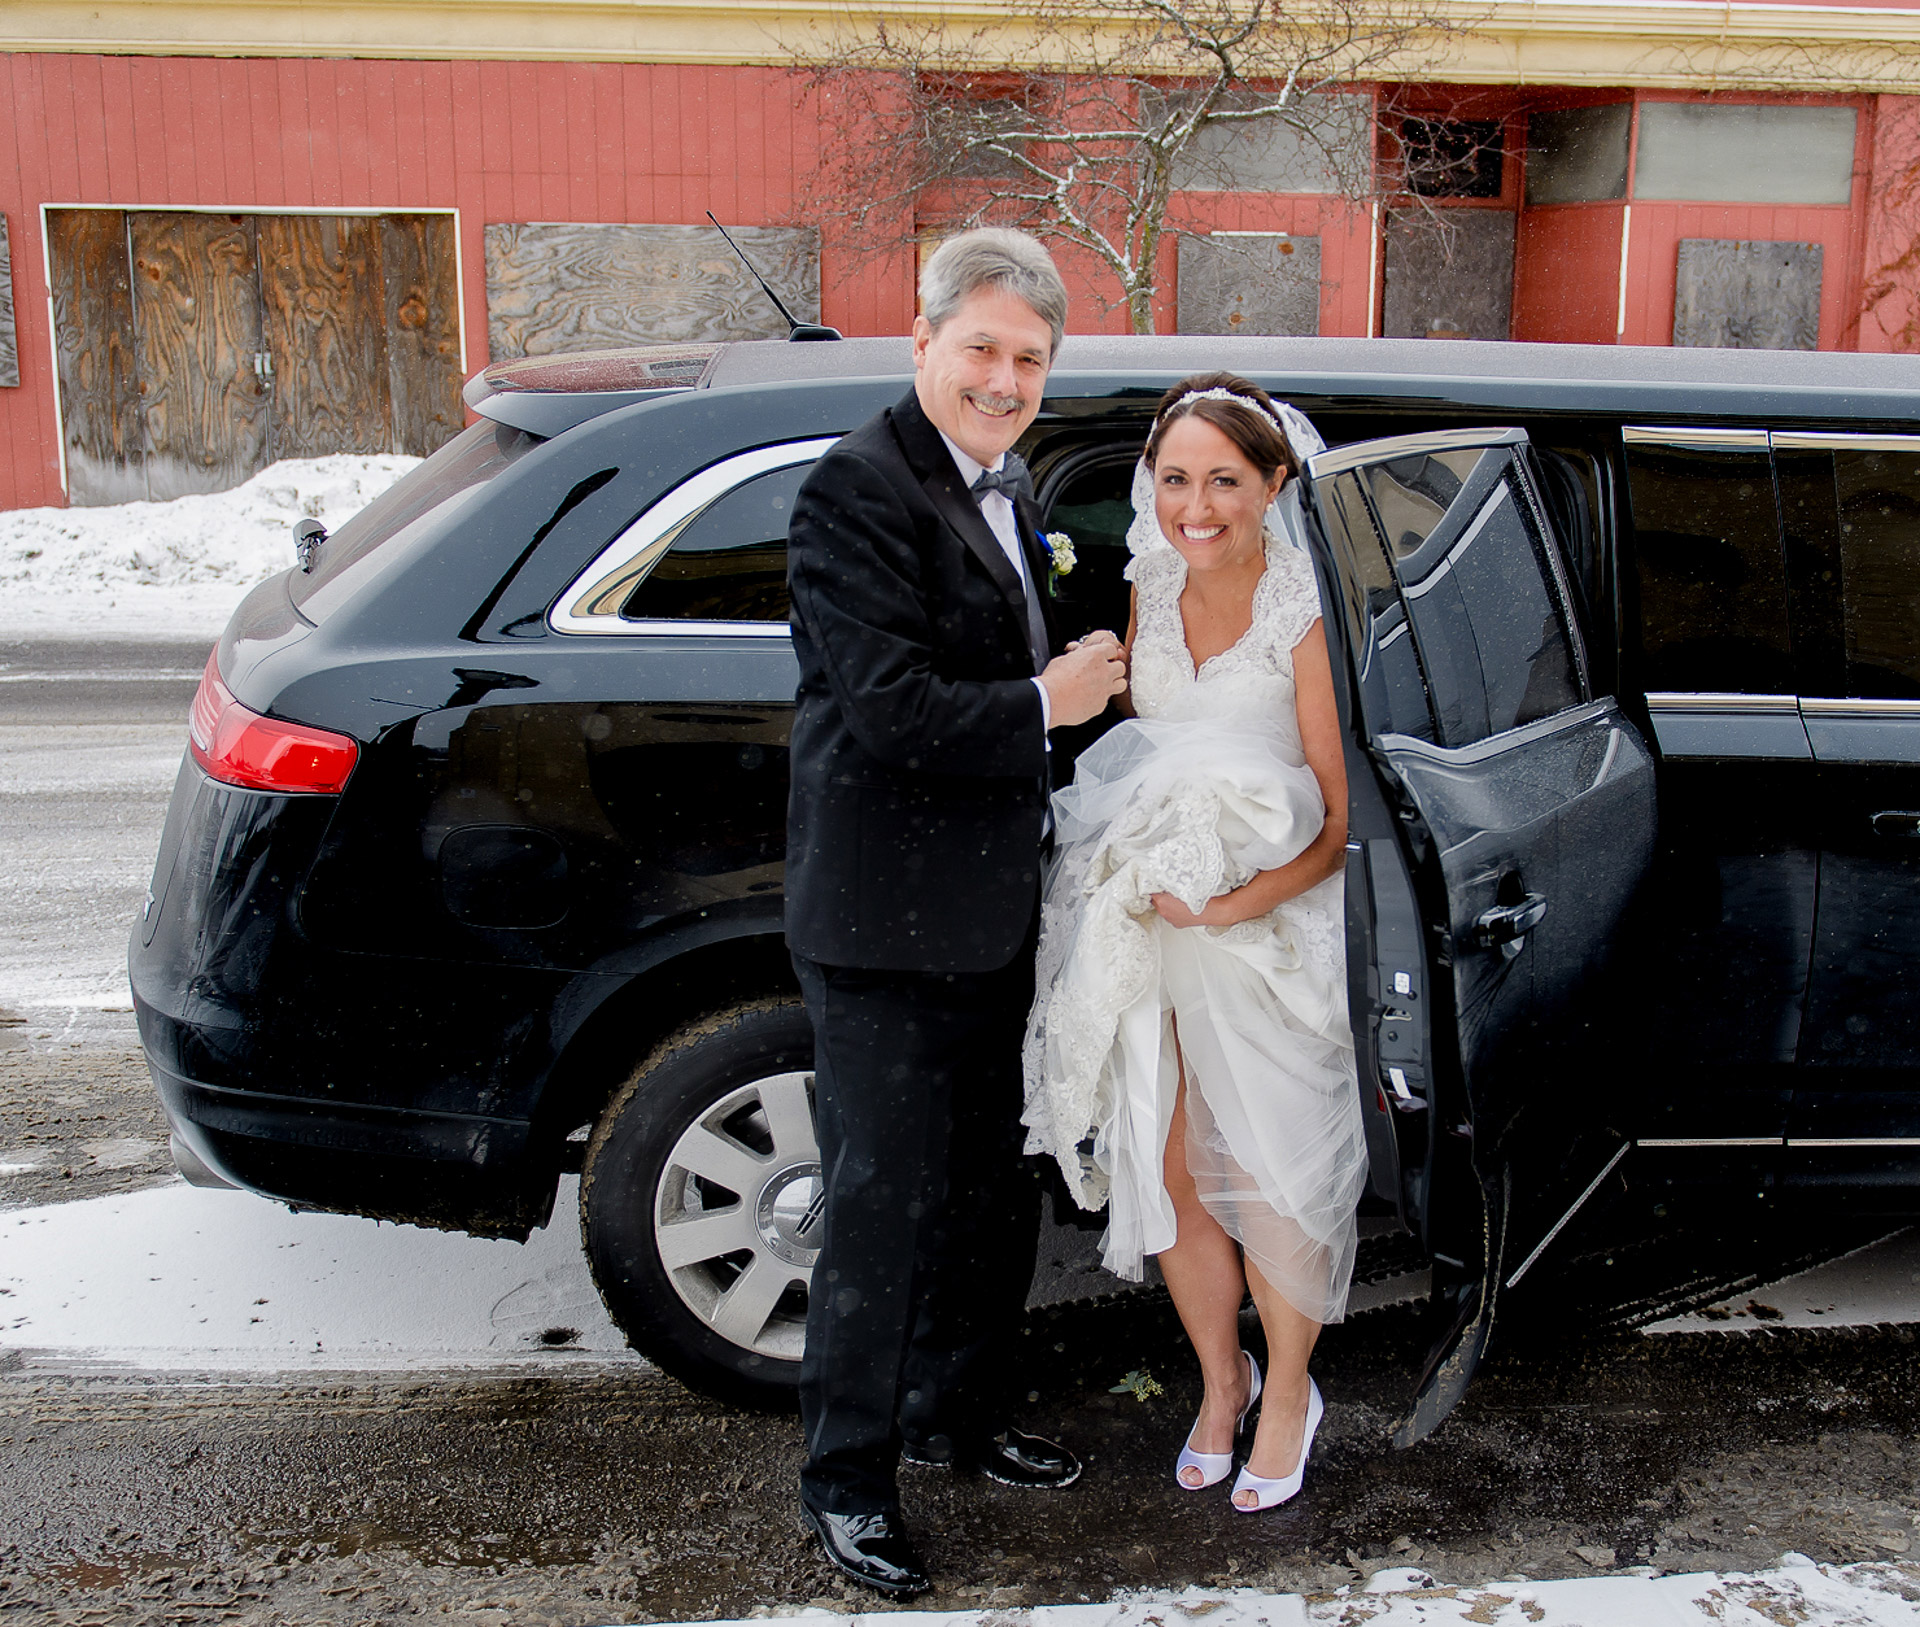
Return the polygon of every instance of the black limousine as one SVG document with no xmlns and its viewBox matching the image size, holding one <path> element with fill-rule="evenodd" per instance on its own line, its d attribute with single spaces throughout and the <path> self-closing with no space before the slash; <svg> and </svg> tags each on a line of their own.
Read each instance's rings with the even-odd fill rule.
<svg viewBox="0 0 1920 1627">
<path fill-rule="evenodd" d="M 1537 1264 L 1570 1214 L 1612 1178 L 1915 1210 L 1920 1186 L 1920 361 L 1894 357 L 1389 341 L 1071 337 L 1023 449 L 1051 527 L 1072 535 L 1082 564 L 1058 586 L 1068 625 L 1124 627 L 1128 477 L 1160 391 L 1192 369 L 1231 367 L 1305 409 L 1330 443 L 1307 480 L 1350 759 L 1349 961 L 1374 1210 L 1403 1226 L 1430 1265 L 1441 1336 L 1401 1438 L 1433 1428 L 1471 1372 L 1499 1295 Z M 478 422 L 239 607 L 207 667 L 130 967 L 139 1025 L 184 1172 L 307 1206 L 511 1237 L 548 1222 L 562 1172 L 580 1169 L 583 1230 L 600 1289 L 634 1344 L 691 1384 L 744 1401 L 790 1395 L 803 1331 L 817 1172 L 808 1102 L 811 1041 L 780 937 L 786 746 L 794 682 L 784 570 L 786 513 L 813 458 L 908 386 L 906 340 L 664 347 L 497 364 L 467 387 Z"/>
</svg>

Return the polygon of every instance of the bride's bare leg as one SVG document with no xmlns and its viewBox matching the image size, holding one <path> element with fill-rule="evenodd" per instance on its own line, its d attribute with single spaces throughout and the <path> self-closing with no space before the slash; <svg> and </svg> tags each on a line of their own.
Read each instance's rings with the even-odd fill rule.
<svg viewBox="0 0 1920 1627">
<path fill-rule="evenodd" d="M 1239 1310 L 1247 1289 L 1239 1248 L 1200 1202 L 1185 1156 L 1186 1088 L 1183 1068 L 1164 1160 L 1163 1177 L 1177 1217 L 1177 1241 L 1156 1257 L 1181 1321 L 1198 1357 L 1206 1391 L 1190 1441 L 1195 1451 L 1222 1454 L 1232 1449 L 1236 1421 L 1247 1400 L 1249 1378 L 1245 1361 L 1240 1357 Z M 1185 1474 L 1196 1488 L 1200 1483 L 1199 1470 L 1189 1469 Z"/>
<path fill-rule="evenodd" d="M 1301 1313 L 1263 1278 L 1256 1263 L 1250 1258 L 1243 1263 L 1246 1277 L 1261 1318 L 1268 1348 L 1268 1363 L 1259 1420 L 1247 1465 L 1251 1474 L 1267 1480 L 1291 1476 L 1298 1464 L 1309 1396 L 1308 1361 L 1322 1326 Z M 1257 1494 L 1248 1491 L 1240 1499 L 1257 1506 Z"/>
</svg>

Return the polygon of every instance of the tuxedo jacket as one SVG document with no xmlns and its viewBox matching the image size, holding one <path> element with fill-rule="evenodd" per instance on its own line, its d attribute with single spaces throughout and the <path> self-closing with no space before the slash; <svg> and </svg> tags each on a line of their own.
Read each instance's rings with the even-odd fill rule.
<svg viewBox="0 0 1920 1627">
<path fill-rule="evenodd" d="M 1029 500 L 1015 500 L 1018 529 L 1045 628 L 1045 648 L 1036 648 L 1024 588 L 936 428 L 912 394 L 849 434 L 817 462 L 797 496 L 790 524 L 788 557 L 793 643 L 800 669 L 793 728 L 785 894 L 787 939 L 794 953 L 825 964 L 898 971 L 968 973 L 1002 968 L 1020 949 L 1036 908 L 1048 772 L 1041 699 L 1032 679 L 1058 644 L 1035 513 Z"/>
</svg>

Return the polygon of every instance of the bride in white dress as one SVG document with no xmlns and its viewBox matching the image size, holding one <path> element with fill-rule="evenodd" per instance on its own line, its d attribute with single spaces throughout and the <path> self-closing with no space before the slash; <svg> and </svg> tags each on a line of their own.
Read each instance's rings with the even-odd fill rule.
<svg viewBox="0 0 1920 1627">
<path fill-rule="evenodd" d="M 1323 1407 L 1307 1363 L 1321 1326 L 1344 1316 L 1366 1160 L 1346 1002 L 1343 896 L 1347 780 L 1314 571 L 1299 543 L 1299 461 L 1323 444 L 1302 415 L 1229 373 L 1188 378 L 1165 397 L 1134 480 L 1130 719 L 1080 757 L 1074 784 L 1054 799 L 1059 846 L 1043 906 L 1038 992 L 1025 1047 L 1029 1150 L 1053 1154 L 1082 1205 L 1109 1204 L 1105 1265 L 1135 1281 L 1154 1254 L 1202 1368 L 1204 1400 L 1175 1472 L 1190 1491 L 1217 1484 L 1233 1466 L 1241 1427 L 1263 1388 L 1259 1366 L 1239 1345 L 1238 1310 L 1251 1290 L 1269 1354 L 1260 1420 L 1231 1500 L 1242 1513 L 1272 1507 L 1297 1493 Z"/>
</svg>

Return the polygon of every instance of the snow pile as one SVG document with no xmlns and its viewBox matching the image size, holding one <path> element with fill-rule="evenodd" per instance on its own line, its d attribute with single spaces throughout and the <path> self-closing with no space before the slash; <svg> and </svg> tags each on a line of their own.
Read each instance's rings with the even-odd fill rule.
<svg viewBox="0 0 1920 1627">
<path fill-rule="evenodd" d="M 422 460 L 402 455 L 341 454 L 276 463 L 229 492 L 95 508 L 40 508 L 0 512 L 0 633 L 16 636 L 85 634 L 97 636 L 215 637 L 246 590 L 294 563 L 292 525 L 313 516 L 333 530 Z"/>
</svg>

